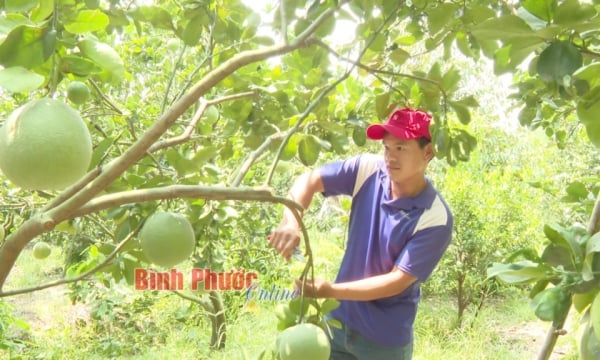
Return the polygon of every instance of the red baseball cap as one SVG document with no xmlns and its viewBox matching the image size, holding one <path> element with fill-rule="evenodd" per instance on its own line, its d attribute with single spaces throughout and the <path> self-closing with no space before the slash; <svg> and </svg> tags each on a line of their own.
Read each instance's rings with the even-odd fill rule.
<svg viewBox="0 0 600 360">
<path fill-rule="evenodd" d="M 385 124 L 371 124 L 366 130 L 367 137 L 374 140 L 381 140 L 384 136 L 385 132 L 388 132 L 397 138 L 403 139 L 405 140 L 416 139 L 423 137 L 431 141 L 431 136 L 429 128 L 431 120 L 431 115 L 419 110 L 415 110 L 408 108 L 395 110 L 388 118 Z"/>
</svg>

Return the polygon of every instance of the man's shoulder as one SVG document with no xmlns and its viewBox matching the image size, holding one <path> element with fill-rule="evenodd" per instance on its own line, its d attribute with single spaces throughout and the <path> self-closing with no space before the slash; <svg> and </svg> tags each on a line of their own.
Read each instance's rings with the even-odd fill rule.
<svg viewBox="0 0 600 360">
<path fill-rule="evenodd" d="M 423 211 L 415 228 L 414 232 L 415 232 L 429 228 L 438 227 L 446 227 L 451 231 L 453 220 L 453 215 L 450 208 L 443 198 L 437 190 L 434 193 L 434 198 L 431 206 Z"/>
<path fill-rule="evenodd" d="M 358 156 L 357 160 L 358 166 L 357 175 L 353 192 L 353 197 L 357 194 L 368 179 L 380 169 L 383 163 L 383 158 L 380 156 L 372 154 L 363 154 Z"/>
</svg>

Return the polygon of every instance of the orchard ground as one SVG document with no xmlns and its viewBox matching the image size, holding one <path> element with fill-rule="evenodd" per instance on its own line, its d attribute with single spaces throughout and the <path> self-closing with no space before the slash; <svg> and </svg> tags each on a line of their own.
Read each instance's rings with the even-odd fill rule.
<svg viewBox="0 0 600 360">
<path fill-rule="evenodd" d="M 23 345 L 11 353 L 0 349 L 0 358 L 55 359 L 71 358 L 104 359 L 112 358 L 110 347 L 114 348 L 114 354 L 122 353 L 121 359 L 164 359 L 177 354 L 178 359 L 256 359 L 263 350 L 273 348 L 278 331 L 276 327 L 277 320 L 272 310 L 278 301 L 249 301 L 241 295 L 233 303 L 237 308 L 235 319 L 228 319 L 226 349 L 219 351 L 210 351 L 210 324 L 206 316 L 197 312 L 190 312 L 190 302 L 173 295 L 168 291 L 155 292 L 157 298 L 141 317 L 132 310 L 131 321 L 127 321 L 117 309 L 98 315 L 98 309 L 78 302 L 73 305 L 69 299 L 65 285 L 5 299 L 13 308 L 14 315 L 30 324 L 28 329 L 13 327 L 8 332 L 9 338 L 16 342 L 23 341 Z M 416 323 L 415 360 L 484 360 L 512 360 L 535 359 L 544 340 L 549 324 L 536 319 L 530 309 L 526 292 L 515 288 L 503 296 L 490 299 L 475 318 L 472 310 L 466 317 L 460 330 L 455 328 L 456 308 L 451 297 L 430 294 L 423 298 Z M 7 285 L 10 289 L 36 285 L 62 276 L 60 251 L 54 251 L 47 259 L 34 260 L 29 246 L 20 257 Z M 551 360 L 577 360 L 578 315 L 572 312 L 567 327 L 567 334 L 560 337 Z M 336 261 L 342 250 L 335 245 L 313 237 L 313 249 L 316 255 L 315 270 L 330 277 L 334 274 Z M 131 286 L 111 289 L 126 308 L 136 303 L 129 300 L 146 292 L 136 290 Z M 301 269 L 300 262 L 288 264 L 282 260 L 281 265 Z M 98 322 L 103 322 L 105 334 L 98 331 Z"/>
</svg>

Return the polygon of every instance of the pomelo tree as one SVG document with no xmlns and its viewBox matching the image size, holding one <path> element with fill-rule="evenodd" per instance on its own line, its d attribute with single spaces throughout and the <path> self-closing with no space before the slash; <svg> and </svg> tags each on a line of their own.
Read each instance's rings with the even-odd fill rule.
<svg viewBox="0 0 600 360">
<path fill-rule="evenodd" d="M 87 173 L 62 191 L 26 191 L 7 181 L 3 195 L 6 238 L 0 245 L 0 297 L 5 297 L 81 279 L 110 267 L 112 276 L 129 279 L 132 269 L 148 262 L 131 244 L 145 219 L 162 206 L 187 213 L 193 220 L 198 245 L 208 243 L 227 227 L 242 202 L 272 202 L 298 209 L 296 204 L 277 194 L 277 176 L 285 173 L 285 162 L 297 160 L 307 166 L 315 164 L 323 153 L 345 154 L 352 145 L 365 145 L 364 128 L 370 123 L 383 120 L 391 109 L 400 106 L 422 107 L 434 115 L 433 136 L 437 156 L 451 165 L 467 160 L 477 141 L 468 131 L 468 125 L 479 104 L 453 57 L 493 62 L 496 75 L 513 74 L 514 100 L 520 108 L 519 119 L 522 125 L 542 129 L 562 147 L 572 132 L 583 131 L 596 147 L 600 146 L 600 66 L 598 62 L 600 20 L 598 2 L 527 0 L 518 2 L 484 1 L 451 2 L 415 0 L 404 3 L 390 0 L 284 1 L 260 4 L 230 0 L 138 1 L 6 0 L 3 7 L 0 50 L 0 85 L 4 89 L 2 109 L 6 116 L 23 104 L 45 97 L 66 103 L 69 82 L 85 82 L 92 95 L 77 108 L 92 135 L 93 153 Z M 540 254 L 534 249 L 524 249 L 507 264 L 496 264 L 489 273 L 511 282 L 536 284 L 532 293 L 538 317 L 553 323 L 539 358 L 547 358 L 573 302 L 585 295 L 585 301 L 576 301 L 578 310 L 587 312 L 599 290 L 597 268 L 600 216 L 597 179 L 583 179 L 567 189 L 571 201 L 581 203 L 589 219 L 588 228 L 566 224 L 549 224 L 544 231 L 550 245 Z M 67 279 L 26 289 L 5 289 L 6 280 L 25 246 L 41 235 L 77 224 L 98 227 L 98 239 L 90 240 L 98 256 Z M 200 302 L 215 314 L 222 314 L 217 293 Z M 212 254 L 220 249 L 206 245 L 197 247 L 199 258 L 208 248 Z M 223 319 L 216 315 L 213 330 L 221 332 Z M 600 320 L 592 315 L 591 325 L 600 332 Z M 213 345 L 222 347 L 224 337 L 216 335 Z M 26 196 L 36 200 L 22 205 L 19 199 Z M 307 237 L 304 251 L 311 255 Z"/>
</svg>

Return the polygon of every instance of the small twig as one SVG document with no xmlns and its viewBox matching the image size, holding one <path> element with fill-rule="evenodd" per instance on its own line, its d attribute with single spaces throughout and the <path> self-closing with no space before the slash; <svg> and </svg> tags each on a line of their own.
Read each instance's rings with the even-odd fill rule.
<svg viewBox="0 0 600 360">
<path fill-rule="evenodd" d="M 105 95 L 95 81 L 91 79 L 89 79 L 89 81 L 96 91 L 100 96 L 105 103 L 114 111 L 120 115 L 124 115 L 126 113 L 125 112 L 119 109 L 117 105 L 113 104 L 115 103 Z"/>
<path fill-rule="evenodd" d="M 185 294 L 177 290 L 172 290 L 171 292 L 184 299 L 195 303 L 199 305 L 205 310 L 210 313 L 214 312 L 214 310 L 210 301 L 209 300 L 198 297 Z"/>
<path fill-rule="evenodd" d="M 162 149 L 183 143 L 189 140 L 202 116 L 208 107 L 223 102 L 230 101 L 245 97 L 254 96 L 256 92 L 245 92 L 211 100 L 200 100 L 200 106 L 186 127 L 182 134 L 154 143 L 148 150 L 149 153 L 155 152 Z"/>
<path fill-rule="evenodd" d="M 241 166 L 235 178 L 232 183 L 233 186 L 238 186 L 242 183 L 243 179 L 250 169 L 253 164 L 268 150 L 273 142 L 278 140 L 286 136 L 285 133 L 279 132 L 268 137 L 259 147 L 249 154 L 249 155 Z"/>
<path fill-rule="evenodd" d="M 91 269 L 73 278 L 66 279 L 62 279 L 51 282 L 33 287 L 25 288 L 16 290 L 6 291 L 0 291 L 0 298 L 28 293 L 62 285 L 80 281 L 95 273 L 106 266 L 115 258 L 118 253 L 138 232 L 143 222 L 138 226 L 134 231 L 130 232 L 126 238 L 122 240 L 106 258 L 106 259 Z"/>
</svg>

